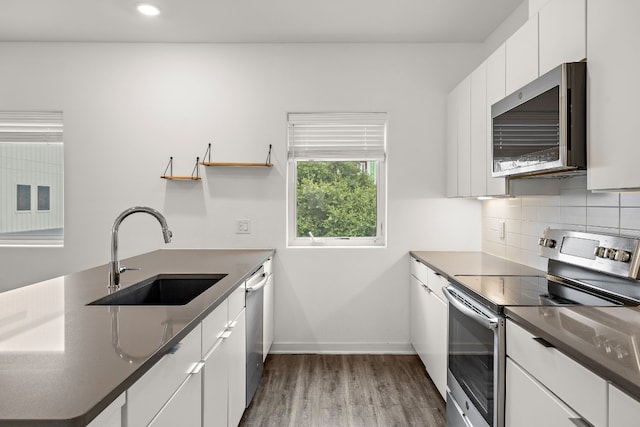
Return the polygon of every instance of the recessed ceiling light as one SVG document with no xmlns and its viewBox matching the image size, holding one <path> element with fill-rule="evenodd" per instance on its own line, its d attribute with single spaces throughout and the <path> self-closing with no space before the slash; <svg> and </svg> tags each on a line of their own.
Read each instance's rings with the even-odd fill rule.
<svg viewBox="0 0 640 427">
<path fill-rule="evenodd" d="M 139 4 L 137 7 L 138 12 L 146 16 L 155 16 L 159 15 L 160 11 L 157 7 L 151 4 L 142 3 L 144 4 Z"/>
</svg>

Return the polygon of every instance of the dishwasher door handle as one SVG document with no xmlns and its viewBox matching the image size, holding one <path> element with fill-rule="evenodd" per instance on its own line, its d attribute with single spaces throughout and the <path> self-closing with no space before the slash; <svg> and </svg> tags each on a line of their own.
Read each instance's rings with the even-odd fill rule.
<svg viewBox="0 0 640 427">
<path fill-rule="evenodd" d="M 246 292 L 249 293 L 255 292 L 260 290 L 261 289 L 266 285 L 268 281 L 271 276 L 271 274 L 263 273 L 263 278 L 261 281 L 254 285 L 246 288 Z"/>
</svg>

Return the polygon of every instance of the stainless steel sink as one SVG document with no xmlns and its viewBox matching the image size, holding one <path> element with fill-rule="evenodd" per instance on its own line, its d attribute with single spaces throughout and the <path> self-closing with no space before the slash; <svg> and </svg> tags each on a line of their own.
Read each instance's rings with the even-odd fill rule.
<svg viewBox="0 0 640 427">
<path fill-rule="evenodd" d="M 224 278 L 227 274 L 161 274 L 125 288 L 92 302 L 86 305 L 183 305 L 189 302 Z"/>
</svg>

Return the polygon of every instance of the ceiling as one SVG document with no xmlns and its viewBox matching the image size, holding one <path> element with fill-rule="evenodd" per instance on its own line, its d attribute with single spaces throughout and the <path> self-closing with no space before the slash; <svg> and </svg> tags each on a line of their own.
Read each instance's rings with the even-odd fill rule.
<svg viewBox="0 0 640 427">
<path fill-rule="evenodd" d="M 394 42 L 481 42 L 525 0 L 242 0 L 145 0 L 161 8 L 162 13 L 156 17 L 146 17 L 138 14 L 135 8 L 137 0 L 0 0 L 0 41 L 133 42 L 236 42 L 253 43 Z"/>
</svg>

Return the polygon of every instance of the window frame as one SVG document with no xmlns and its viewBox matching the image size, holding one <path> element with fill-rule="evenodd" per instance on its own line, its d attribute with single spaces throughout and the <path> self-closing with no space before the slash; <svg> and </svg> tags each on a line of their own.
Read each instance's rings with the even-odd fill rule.
<svg viewBox="0 0 640 427">
<path fill-rule="evenodd" d="M 0 247 L 64 247 L 64 123 L 62 111 L 11 111 L 1 110 L 0 118 L 0 170 L 7 175 L 8 186 L 3 186 L 0 191 L 5 206 L 2 211 L 2 215 L 12 215 L 0 231 Z M 56 167 L 47 169 L 45 175 L 40 169 L 36 170 L 31 165 L 38 162 L 33 155 L 33 150 L 38 150 L 39 146 L 48 146 L 47 159 L 51 159 L 48 164 Z M 29 209 L 18 210 L 18 185 L 29 186 Z M 39 209 L 39 187 L 48 187 L 48 209 Z M 27 159 L 19 162 L 21 169 L 14 168 L 11 162 L 13 158 Z"/>
<path fill-rule="evenodd" d="M 387 113 L 376 113 L 385 115 L 384 128 L 384 147 L 385 153 L 381 159 L 371 159 L 359 158 L 353 155 L 329 157 L 324 156 L 316 159 L 299 159 L 288 157 L 287 164 L 287 238 L 287 247 L 308 248 L 316 247 L 333 248 L 351 247 L 362 248 L 386 248 L 387 243 L 386 234 L 387 199 L 387 164 L 386 149 L 388 118 Z M 339 161 L 353 161 L 358 162 L 366 161 L 375 161 L 376 199 L 376 236 L 366 237 L 307 237 L 297 236 L 297 162 L 320 161 L 324 162 Z M 288 113 L 287 118 L 287 151 L 290 151 L 290 135 L 291 124 L 289 116 L 296 113 Z M 334 115 L 341 114 L 358 116 L 358 113 L 326 113 Z M 319 116 L 325 113 L 314 113 Z M 372 113 L 361 113 L 364 115 Z"/>
</svg>

